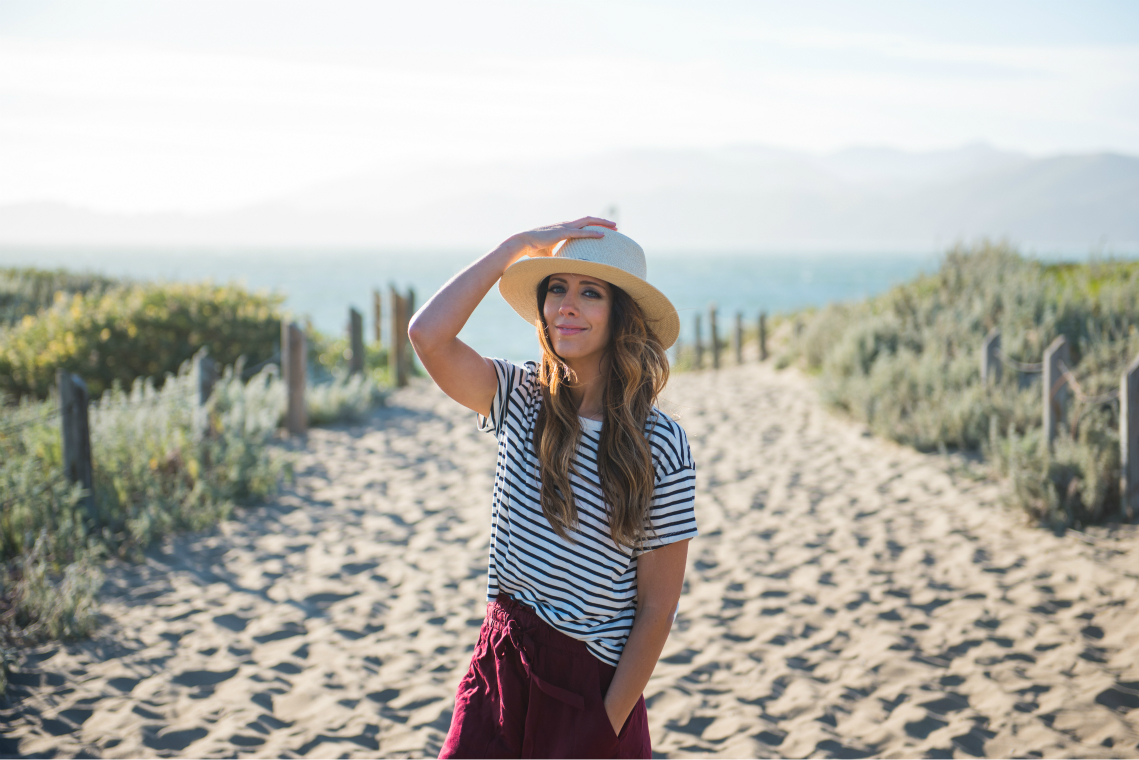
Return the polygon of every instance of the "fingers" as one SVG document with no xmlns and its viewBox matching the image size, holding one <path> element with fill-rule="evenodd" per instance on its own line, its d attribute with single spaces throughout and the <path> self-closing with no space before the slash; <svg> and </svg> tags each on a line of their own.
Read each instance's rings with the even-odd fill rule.
<svg viewBox="0 0 1139 760">
<path fill-rule="evenodd" d="M 594 226 L 602 226 L 616 230 L 617 226 L 615 222 L 603 218 L 588 216 L 577 220 L 570 224 L 575 227 Z"/>
<path fill-rule="evenodd" d="M 596 229 L 583 229 L 588 226 L 616 230 L 617 226 L 614 222 L 602 218 L 589 216 L 573 221 L 537 228 L 518 235 L 518 242 L 522 245 L 526 255 L 533 257 L 552 256 L 555 248 L 568 239 L 583 238 L 604 238 L 604 232 Z"/>
<path fill-rule="evenodd" d="M 598 230 L 580 229 L 570 229 L 564 231 L 563 234 L 565 239 L 576 238 L 599 238 L 604 237 L 604 233 Z"/>
</svg>

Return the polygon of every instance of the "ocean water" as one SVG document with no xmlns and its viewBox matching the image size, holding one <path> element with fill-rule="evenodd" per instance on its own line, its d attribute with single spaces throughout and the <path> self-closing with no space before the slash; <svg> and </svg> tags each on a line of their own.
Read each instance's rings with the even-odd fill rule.
<svg viewBox="0 0 1139 760">
<path fill-rule="evenodd" d="M 381 250 L 248 250 L 0 248 L 0 266 L 64 267 L 138 279 L 239 281 L 254 289 L 266 289 L 286 294 L 286 307 L 296 314 L 309 316 L 317 328 L 330 333 L 344 331 L 350 305 L 364 313 L 366 336 L 372 336 L 371 289 L 380 287 L 385 303 L 383 338 L 390 341 L 387 296 L 389 282 L 402 289 L 413 287 L 420 305 L 453 275 L 480 255 L 475 251 L 416 252 Z M 648 279 L 668 296 L 681 314 L 681 342 L 692 339 L 694 317 L 716 302 L 725 334 L 737 311 L 742 311 L 748 324 L 754 324 L 761 310 L 772 313 L 865 298 L 937 267 L 939 257 L 928 253 L 900 254 L 846 253 L 736 253 L 696 252 L 649 255 Z M 536 357 L 538 348 L 533 328 L 521 320 L 492 288 L 459 336 L 482 354 L 520 361 Z"/>
</svg>

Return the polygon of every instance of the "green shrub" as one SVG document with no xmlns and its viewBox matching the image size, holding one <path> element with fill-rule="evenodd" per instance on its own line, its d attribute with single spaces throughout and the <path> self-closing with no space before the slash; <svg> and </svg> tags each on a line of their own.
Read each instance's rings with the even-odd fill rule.
<svg viewBox="0 0 1139 760">
<path fill-rule="evenodd" d="M 984 336 L 995 326 L 1001 329 L 1003 354 L 1023 363 L 1039 363 L 1048 344 L 1059 335 L 1067 337 L 1074 374 L 1086 397 L 1098 396 L 1118 388 L 1120 373 L 1139 352 L 1139 262 L 1114 262 L 1048 265 L 1021 257 L 1005 245 L 984 244 L 971 249 L 957 248 L 947 254 L 939 271 L 859 304 L 835 305 L 804 317 L 805 329 L 792 337 L 782 363 L 796 362 L 819 375 L 825 400 L 867 423 L 876 433 L 927 451 L 947 447 L 980 452 L 1012 479 L 1016 502 L 1036 518 L 1053 526 L 1103 521 L 1119 507 L 1118 402 L 1090 403 L 1073 402 L 1051 455 L 1041 443 L 1040 374 L 1022 374 L 1005 365 L 1001 381 L 985 389 L 980 382 L 980 352 Z"/>
<path fill-rule="evenodd" d="M 212 356 L 222 364 L 231 364 L 244 354 L 251 363 L 266 360 L 276 353 L 279 344 L 282 296 L 249 292 L 240 286 L 204 284 L 140 284 L 69 295 L 60 292 L 51 307 L 34 315 L 24 315 L 18 323 L 0 333 L 0 393 L 13 397 L 47 398 L 59 369 L 75 372 L 85 379 L 94 398 L 117 383 L 128 386 L 140 377 L 159 377 L 174 372 L 202 346 L 208 346 Z"/>
<path fill-rule="evenodd" d="M 32 268 L 0 268 L 0 328 L 14 324 L 26 316 L 32 316 L 54 304 L 57 293 L 98 295 L 122 283 L 118 280 L 90 273 L 75 273 L 64 270 L 44 270 Z"/>
</svg>

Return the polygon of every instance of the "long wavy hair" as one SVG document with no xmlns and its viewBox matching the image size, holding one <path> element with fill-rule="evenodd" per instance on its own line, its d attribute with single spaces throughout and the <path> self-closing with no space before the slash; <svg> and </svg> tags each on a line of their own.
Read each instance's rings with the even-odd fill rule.
<svg viewBox="0 0 1139 760">
<path fill-rule="evenodd" d="M 611 284 L 611 308 L 609 320 L 610 341 L 601 367 L 606 380 L 603 395 L 604 412 L 597 463 L 609 521 L 610 535 L 617 547 L 635 548 L 644 536 L 646 520 L 655 484 L 652 455 L 646 431 L 649 415 L 670 374 L 665 349 L 637 303 L 623 290 Z M 579 524 L 571 483 L 571 474 L 575 474 L 574 456 L 581 438 L 578 409 L 569 391 L 577 377 L 553 348 L 543 312 L 549 284 L 548 276 L 539 285 L 537 293 L 539 321 L 537 330 L 542 352 L 538 375 L 543 397 L 535 425 L 534 443 L 541 473 L 541 508 L 556 534 L 568 540 Z"/>
</svg>

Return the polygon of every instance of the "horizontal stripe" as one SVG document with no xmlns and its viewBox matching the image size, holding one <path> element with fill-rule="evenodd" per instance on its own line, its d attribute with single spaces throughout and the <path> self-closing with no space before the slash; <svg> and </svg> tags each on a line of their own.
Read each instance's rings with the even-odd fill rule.
<svg viewBox="0 0 1139 760">
<path fill-rule="evenodd" d="M 683 429 L 655 408 L 645 431 L 652 455 L 655 487 L 642 541 L 635 552 L 617 546 L 610 537 L 608 511 L 598 472 L 599 431 L 583 428 L 570 482 L 580 523 L 566 541 L 554 532 L 542 510 L 540 468 L 534 451 L 533 431 L 542 398 L 534 363 L 523 366 L 494 359 L 498 387 L 488 416 L 478 415 L 478 429 L 495 434 L 499 443 L 493 496 L 487 598 L 492 601 L 502 590 L 533 609 L 542 619 L 561 632 L 585 642 L 590 651 L 601 660 L 616 666 L 634 621 L 637 595 L 636 572 L 639 553 L 697 536 L 694 506 L 695 468 Z"/>
</svg>

